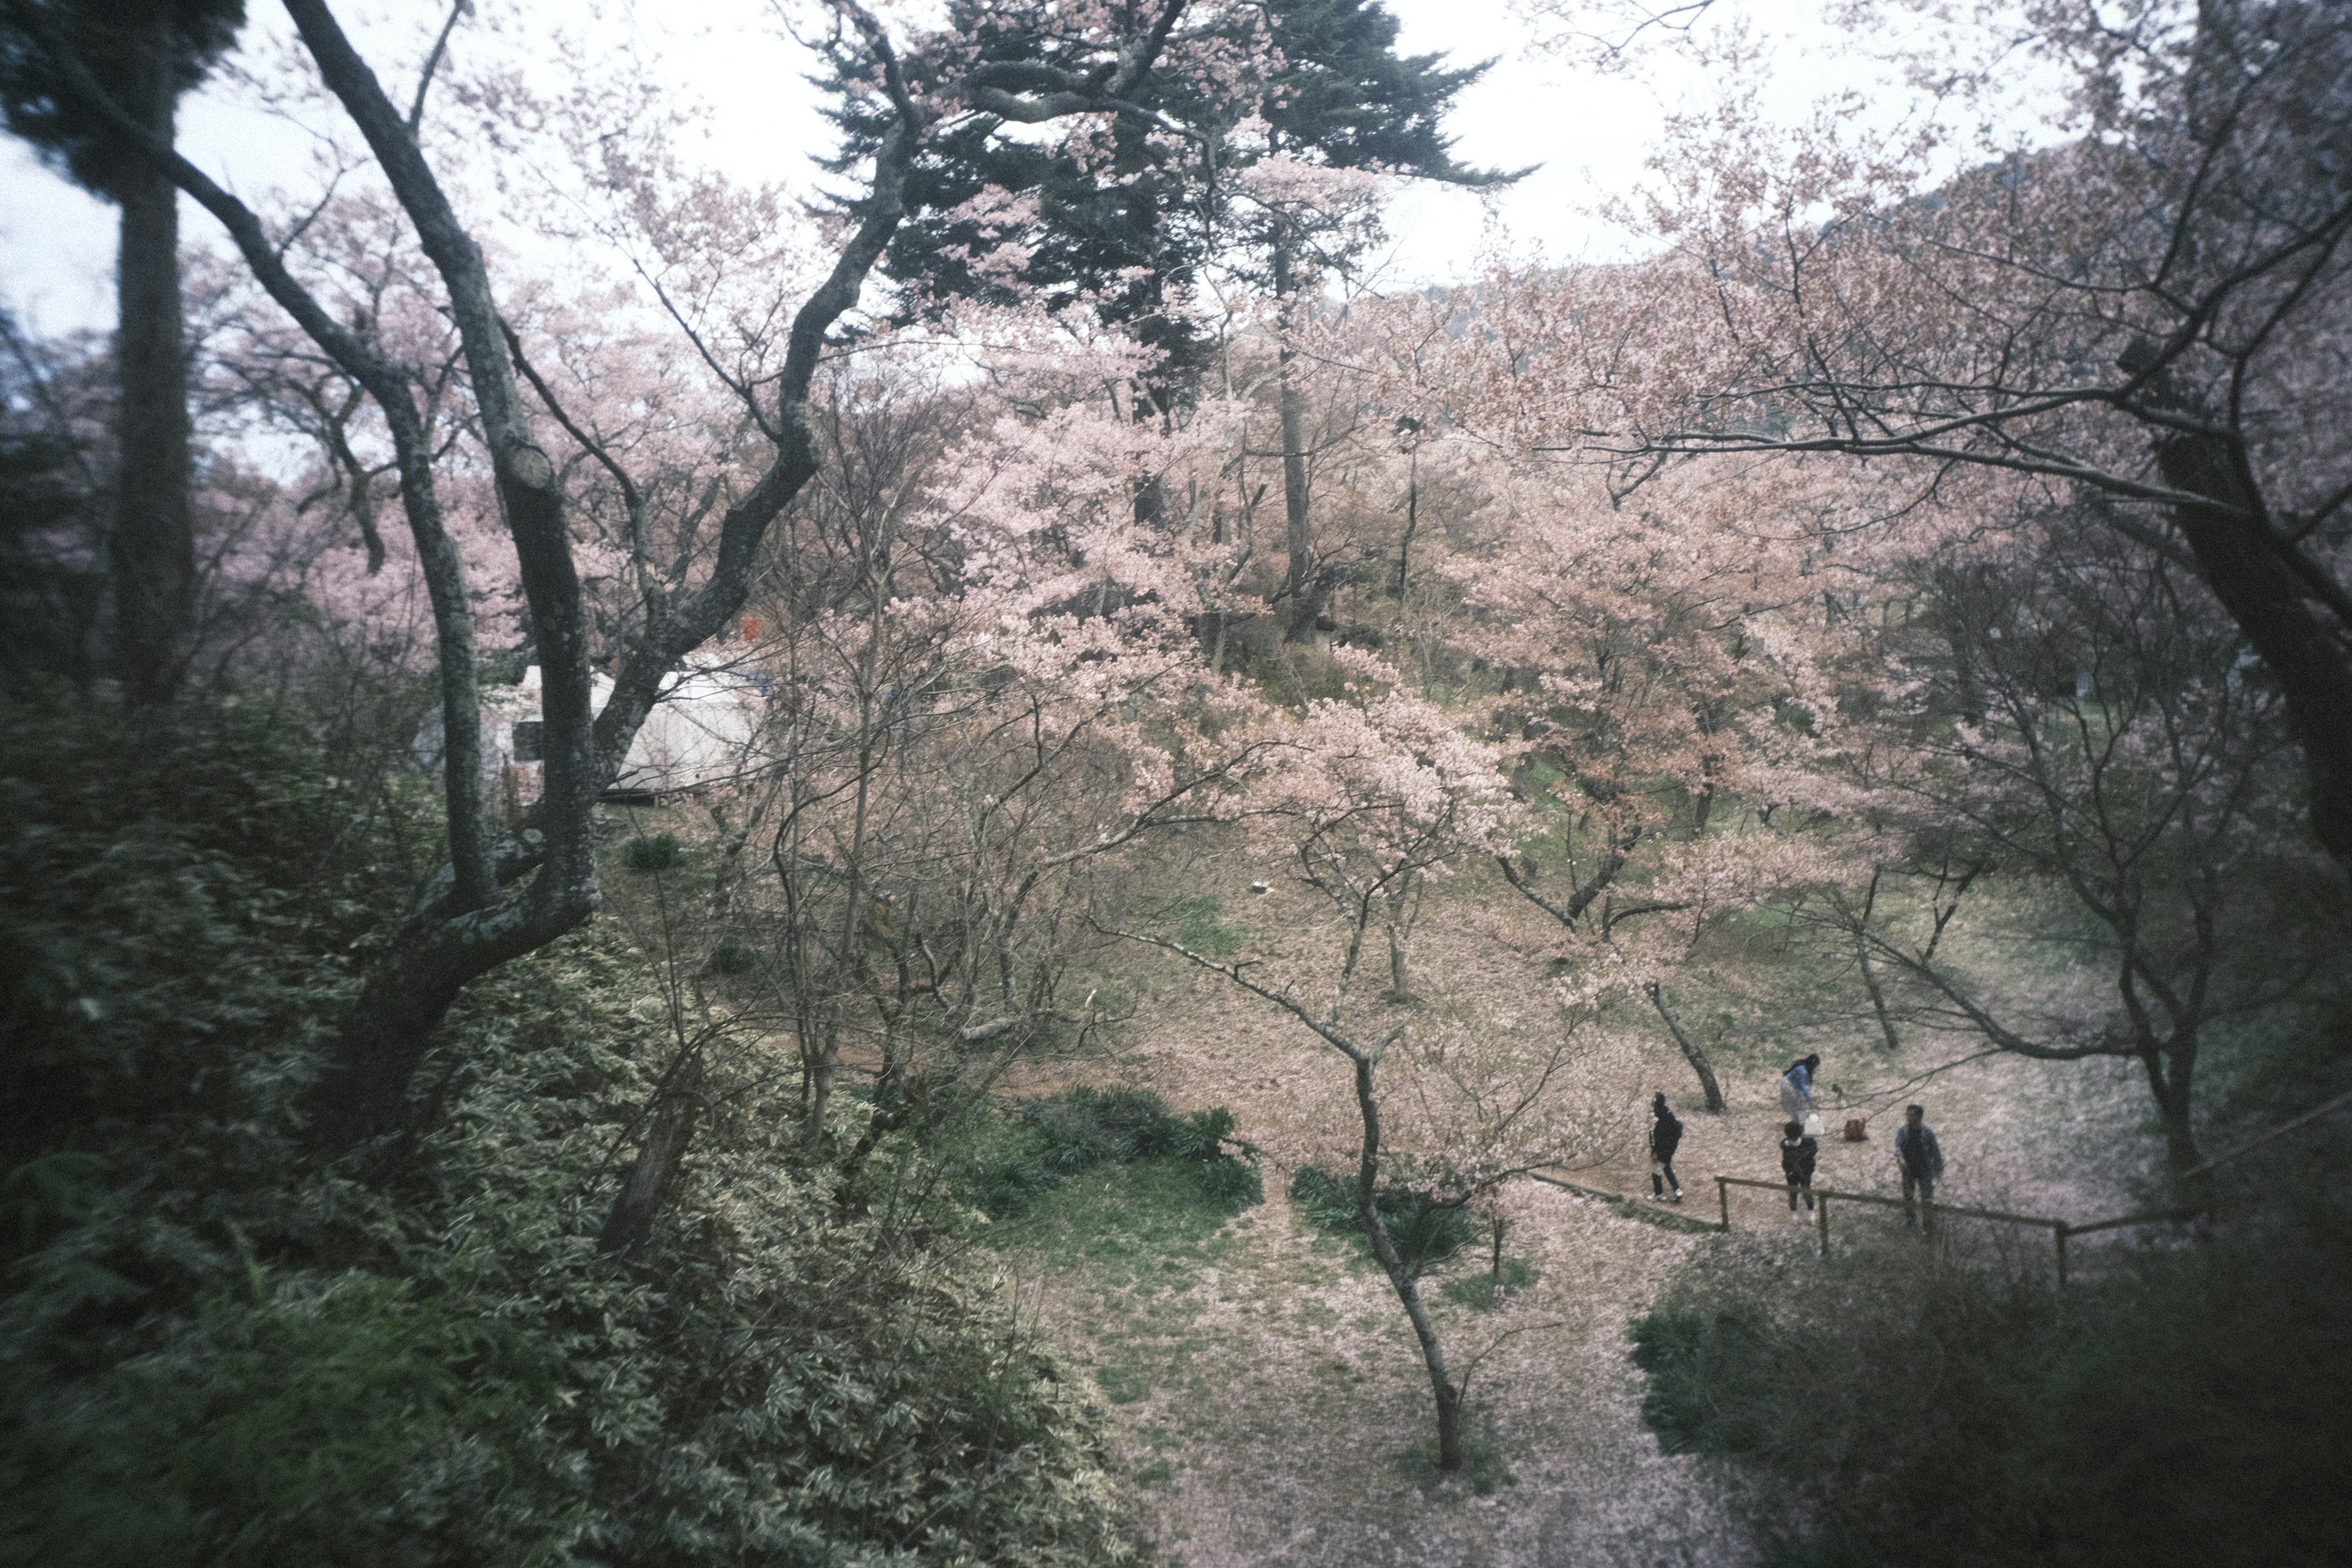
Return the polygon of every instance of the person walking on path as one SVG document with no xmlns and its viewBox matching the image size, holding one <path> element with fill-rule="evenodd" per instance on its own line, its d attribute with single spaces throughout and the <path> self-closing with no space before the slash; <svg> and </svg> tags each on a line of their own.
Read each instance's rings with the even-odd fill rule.
<svg viewBox="0 0 2352 1568">
<path fill-rule="evenodd" d="M 1802 1122 L 1806 1117 L 1816 1112 L 1817 1107 L 1813 1092 L 1813 1077 L 1822 1063 L 1819 1054 L 1811 1054 L 1799 1061 L 1792 1063 L 1782 1076 L 1780 1082 L 1780 1098 L 1785 1115 Z"/>
<path fill-rule="evenodd" d="M 1895 1131 L 1895 1151 L 1902 1173 L 1902 1187 L 1906 1226 L 1917 1225 L 1918 1217 L 1914 1205 L 1915 1190 L 1918 1203 L 1927 1205 L 1927 1227 L 1932 1230 L 1932 1206 L 1935 1184 L 1944 1172 L 1944 1160 L 1934 1131 L 1925 1124 L 1923 1108 L 1916 1103 L 1906 1107 L 1904 1125 Z"/>
<path fill-rule="evenodd" d="M 1788 1184 L 1790 1210 L 1793 1215 L 1798 1211 L 1799 1196 L 1801 1191 L 1805 1211 L 1813 1211 L 1815 1200 L 1811 1189 L 1818 1157 L 1818 1143 L 1814 1138 L 1807 1134 L 1802 1122 L 1792 1120 L 1785 1124 L 1780 1148 L 1781 1166 Z"/>
<path fill-rule="evenodd" d="M 1683 1201 L 1683 1190 L 1674 1171 L 1672 1162 L 1683 1131 L 1682 1124 L 1670 1109 L 1664 1093 L 1659 1092 L 1654 1096 L 1654 1124 L 1649 1136 L 1654 1198 L 1662 1198 L 1670 1185 L 1674 1203 Z"/>
</svg>

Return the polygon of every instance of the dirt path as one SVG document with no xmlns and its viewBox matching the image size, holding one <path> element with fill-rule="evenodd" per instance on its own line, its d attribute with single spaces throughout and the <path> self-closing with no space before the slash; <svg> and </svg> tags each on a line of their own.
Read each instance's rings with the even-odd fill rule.
<svg viewBox="0 0 2352 1568">
<path fill-rule="evenodd" d="M 1738 1564 L 1747 1552 L 1701 1460 L 1663 1455 L 1640 1418 L 1641 1376 L 1629 1361 L 1628 1328 L 1697 1248 L 1760 1246 L 1801 1269 L 1814 1242 L 1775 1192 L 1738 1193 L 1731 1238 L 1647 1220 L 1643 1209 L 1546 1189 L 1512 1244 L 1540 1273 L 1535 1285 L 1489 1313 L 1427 1290 L 1454 1366 L 1469 1369 L 1472 1431 L 1491 1458 L 1472 1466 L 1477 1481 L 1429 1479 L 1433 1424 L 1429 1387 L 1409 1330 L 1382 1276 L 1343 1243 L 1304 1232 L 1282 1195 L 1289 1173 L 1267 1172 L 1268 1200 L 1189 1251 L 1148 1268 L 1110 1268 L 1045 1247 L 1015 1250 L 1014 1268 L 1046 1327 L 1113 1396 L 1118 1445 L 1144 1527 L 1168 1562 L 1190 1564 L 1473 1565 Z M 1870 1118 L 1866 1142 L 1839 1142 L 1834 1104 L 1817 1182 L 1824 1187 L 1893 1194 L 1898 1187 L 1889 1144 L 1906 1099 L 1927 1103 L 1951 1163 L 1945 1199 L 2077 1221 L 2126 1211 L 2157 1155 L 2128 1071 L 2004 1058 L 1915 1082 L 1920 1072 L 1960 1052 L 1935 1039 L 1897 1056 L 1824 1038 L 1822 1082 L 1840 1081 Z M 1346 1088 L 1333 1054 L 1270 1007 L 1213 975 L 1155 959 L 1122 975 L 1139 1007 L 1120 1049 L 1091 1074 L 1151 1088 L 1179 1110 L 1228 1106 L 1244 1139 L 1261 1140 Z M 1687 1131 L 1676 1162 L 1688 1198 L 1674 1215 L 1713 1220 L 1717 1173 L 1778 1180 L 1778 1057 L 1728 1050 L 1717 1066 L 1731 1104 L 1718 1116 L 1698 1111 L 1688 1068 L 1661 1030 L 1643 1058 L 1645 1077 L 1681 1107 Z M 1647 1194 L 1645 1090 L 1626 1110 L 1622 1136 L 1565 1175 L 1581 1185 L 1641 1197 Z M 1416 958 L 1429 973 L 1499 972 L 1492 942 L 1463 922 L 1431 921 Z M 1226 903 L 1254 941 L 1315 914 L 1276 896 Z M 1900 1222 L 1889 1212 L 1850 1207 L 1838 1226 Z M 1042 1069 L 1031 1092 L 1070 1079 L 1066 1062 Z"/>
<path fill-rule="evenodd" d="M 1199 1568 L 1263 1564 L 1394 1565 L 1724 1563 L 1739 1562 L 1738 1547 L 1695 1460 L 1663 1457 L 1639 1420 L 1639 1378 L 1626 1358 L 1628 1320 L 1702 1238 L 1621 1217 L 1591 1200 L 1545 1194 L 1517 1254 L 1539 1269 L 1538 1283 L 1497 1311 L 1482 1312 L 1444 1298 L 1432 1279 L 1433 1310 L 1456 1366 L 1469 1368 L 1474 1452 L 1471 1479 L 1433 1482 L 1431 1394 L 1409 1332 L 1383 1277 L 1345 1244 L 1304 1231 L 1279 1199 L 1238 1217 L 1184 1269 L 1123 1279 L 1095 1266 L 1057 1264 L 1047 1248 L 1015 1260 L 1053 1337 L 1096 1373 L 1116 1402 L 1118 1455 L 1134 1478 L 1140 1521 L 1166 1561 Z"/>
</svg>

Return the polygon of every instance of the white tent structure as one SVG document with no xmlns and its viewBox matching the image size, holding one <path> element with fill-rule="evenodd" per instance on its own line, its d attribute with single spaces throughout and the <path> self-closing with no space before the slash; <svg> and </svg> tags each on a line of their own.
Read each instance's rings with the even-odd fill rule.
<svg viewBox="0 0 2352 1568">
<path fill-rule="evenodd" d="M 664 679 L 659 695 L 632 744 L 622 770 L 604 793 L 607 798 L 652 799 L 737 776 L 754 763 L 752 750 L 765 702 L 761 682 L 738 656 L 701 649 Z M 543 787 L 541 679 L 540 668 L 527 668 L 520 685 L 487 689 L 479 697 L 483 771 L 509 813 L 536 801 Z M 440 725 L 436 715 L 419 735 L 418 751 L 427 763 L 437 766 L 442 752 Z M 592 674 L 592 700 L 599 712 L 609 699 L 614 683 L 603 674 Z"/>
</svg>

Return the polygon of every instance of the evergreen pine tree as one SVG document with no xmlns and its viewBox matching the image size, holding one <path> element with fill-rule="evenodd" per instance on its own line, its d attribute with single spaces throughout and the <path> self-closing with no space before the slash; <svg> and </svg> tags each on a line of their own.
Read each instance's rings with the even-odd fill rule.
<svg viewBox="0 0 2352 1568">
<path fill-rule="evenodd" d="M 244 18 L 243 0 L 12 0 L 0 9 L 0 117 L 50 163 L 120 208 L 115 509 L 109 544 L 119 667 L 128 693 L 142 705 L 165 701 L 177 686 L 194 623 L 196 577 L 190 503 L 189 441 L 175 189 L 169 177 L 69 86 L 59 50 L 79 60 L 107 96 L 163 145 L 173 142 L 176 103 L 230 45 Z"/>
</svg>

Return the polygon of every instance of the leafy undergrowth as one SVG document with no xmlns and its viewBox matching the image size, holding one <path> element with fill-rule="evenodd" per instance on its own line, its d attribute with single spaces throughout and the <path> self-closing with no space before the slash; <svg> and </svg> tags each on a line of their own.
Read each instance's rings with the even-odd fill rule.
<svg viewBox="0 0 2352 1568">
<path fill-rule="evenodd" d="M 320 1170 L 300 1142 L 300 1097 L 383 910 L 415 869 L 397 797 L 358 797 L 282 715 L 190 712 L 173 734 L 140 736 L 103 709 L 0 714 L 7 837 L 0 842 L 0 1002 L 9 1037 L 0 1091 L 12 1114 L 0 1168 L 0 1562 L 97 1566 L 208 1562 L 261 1564 L 1098 1563 L 1132 1555 L 1102 1447 L 1104 1412 L 1007 1302 L 994 1276 L 958 1262 L 950 1220 L 877 1201 L 877 1192 L 924 1190 L 922 1152 L 886 1139 L 868 1163 L 869 1193 L 794 1147 L 775 1062 L 737 1064 L 745 1090 L 717 1110 L 652 1240 L 626 1258 L 595 1246 L 635 1126 L 668 1058 L 657 975 L 602 921 L 471 987 L 442 1027 L 410 1107 L 416 1131 L 351 1168 Z"/>
<path fill-rule="evenodd" d="M 1408 1271 L 1419 1277 L 1455 1256 L 1477 1237 L 1478 1223 L 1459 1203 L 1447 1204 L 1429 1191 L 1402 1179 L 1382 1180 L 1373 1192 L 1373 1205 Z M 1359 1214 L 1356 1180 L 1307 1165 L 1295 1174 L 1289 1191 L 1291 1201 L 1306 1222 L 1326 1234 L 1346 1237 L 1371 1258 L 1371 1237 Z"/>
<path fill-rule="evenodd" d="M 2035 1271 L 2011 1278 L 1982 1258 L 1958 1263 L 1916 1245 L 1866 1249 L 1792 1279 L 1750 1251 L 1692 1268 L 1633 1329 L 1634 1359 L 1648 1373 L 1644 1415 L 1668 1450 L 1728 1457 L 1770 1563 L 2071 1564 L 2204 1564 L 2217 1560 L 2315 1565 L 2352 1561 L 2352 1525 L 2336 1502 L 2352 1492 L 2352 1328 L 2342 1305 L 2352 1286 L 2352 1251 L 2341 1214 L 2313 1209 L 2200 1247 L 2137 1254 L 2061 1293 Z"/>
<path fill-rule="evenodd" d="M 982 1103 L 963 1129 L 964 1137 L 949 1161 L 959 1191 L 993 1222 L 1022 1215 L 1073 1177 L 1102 1166 L 1147 1163 L 1161 1167 L 1207 1210 L 1223 1215 L 1262 1202 L 1262 1180 L 1255 1163 L 1228 1146 L 1235 1124 L 1231 1111 L 1221 1108 L 1179 1115 L 1171 1113 L 1158 1095 L 1141 1089 L 1080 1086 L 1055 1094 L 1020 1101 L 1005 1111 Z"/>
</svg>

